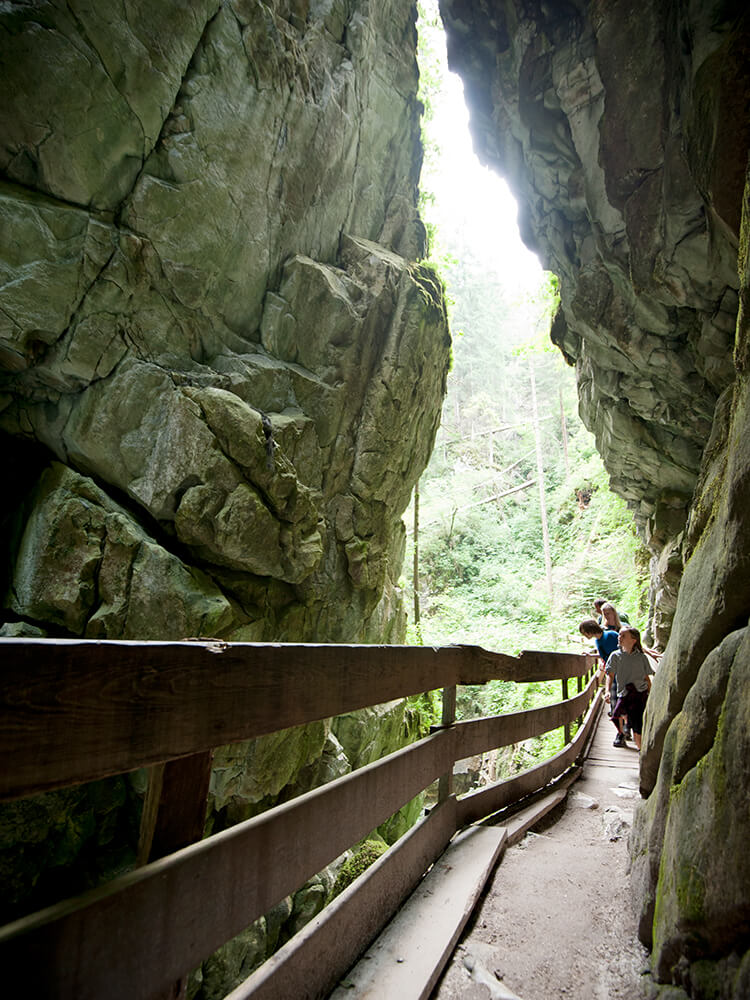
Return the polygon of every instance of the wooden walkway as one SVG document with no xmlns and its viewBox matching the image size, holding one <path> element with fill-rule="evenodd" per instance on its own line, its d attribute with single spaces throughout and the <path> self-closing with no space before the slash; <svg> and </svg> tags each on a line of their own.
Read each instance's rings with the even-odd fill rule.
<svg viewBox="0 0 750 1000">
<path fill-rule="evenodd" d="M 629 741 L 626 748 L 614 748 L 613 743 L 616 733 L 615 727 L 607 716 L 607 707 L 605 703 L 598 723 L 595 734 L 586 758 L 585 771 L 588 776 L 597 777 L 611 781 L 619 780 L 631 782 L 638 786 L 639 755 L 634 743 Z"/>
<path fill-rule="evenodd" d="M 493 880 L 494 870 L 507 848 L 521 840 L 525 833 L 565 799 L 567 789 L 561 787 L 502 826 L 472 827 L 457 837 L 397 915 L 332 995 L 331 1000 L 379 1000 L 396 995 L 404 1000 L 454 1000 L 474 995 L 480 980 L 471 983 L 463 962 L 469 953 L 476 968 L 475 953 L 487 949 L 485 907 L 492 909 L 492 888 L 483 902 L 479 900 L 486 885 L 501 882 L 506 865 L 513 868 L 517 856 L 510 854 Z M 603 825 L 607 822 L 623 823 L 622 815 L 628 817 L 638 788 L 638 753 L 633 742 L 623 749 L 612 746 L 616 731 L 608 717 L 604 705 L 579 778 L 572 786 L 567 821 L 576 827 L 573 849 L 578 851 L 577 863 L 582 863 L 577 836 L 588 825 L 602 826 L 601 848 L 605 855 L 612 854 L 611 833 Z M 566 879 L 575 868 L 556 852 L 549 877 L 554 880 L 556 867 L 563 865 Z M 536 905 L 527 891 L 519 893 L 519 913 Z M 453 951 L 466 923 L 475 928 L 466 934 L 458 951 Z M 447 964 L 448 969 L 439 988 L 435 985 Z M 515 950 L 521 952 L 529 946 L 517 941 Z M 589 803 L 596 803 L 590 816 L 584 816 Z M 503 996 L 500 983 L 492 996 Z M 537 883 L 533 870 L 527 886 Z M 556 836 L 557 824 L 549 829 L 549 836 Z M 522 852 L 524 866 L 529 855 Z M 480 837 L 487 838 L 486 850 Z"/>
<path fill-rule="evenodd" d="M 628 891 L 628 838 L 634 808 L 639 799 L 638 753 L 631 742 L 626 749 L 611 746 L 616 731 L 604 710 L 579 780 L 571 786 L 566 804 L 524 840 L 506 852 L 435 990 L 429 1000 L 512 1000 L 572 1000 L 633 1000 L 644 995 L 643 971 L 648 965 L 647 954 L 637 939 L 637 926 Z"/>
<path fill-rule="evenodd" d="M 430 869 L 451 874 L 445 846 L 458 847 L 456 833 L 557 783 L 556 795 L 573 775 L 596 723 L 600 704 L 592 655 L 529 650 L 516 657 L 475 647 L 421 647 L 230 643 L 198 640 L 174 643 L 2 638 L 0 642 L 0 749 L 5 766 L 0 776 L 0 802 L 149 767 L 149 784 L 141 827 L 140 866 L 88 892 L 19 918 L 0 929 L 0 959 L 24 977 L 25 994 L 61 1000 L 111 1000 L 182 995 L 187 973 L 439 778 L 440 804 L 235 991 L 232 998 L 322 997 L 335 987 L 367 944 L 373 940 Z M 200 840 L 212 749 L 434 688 L 443 688 L 442 723 L 419 741 L 215 835 Z M 456 798 L 451 792 L 455 762 L 562 728 L 566 745 L 552 757 L 514 776 Z M 455 721 L 455 687 L 494 680 L 517 681 L 560 680 L 562 700 L 539 708 L 468 721 Z M 496 830 L 460 838 L 487 853 L 474 883 L 480 892 L 505 845 L 522 835 L 518 818 L 499 841 Z M 458 895 L 453 877 L 430 880 L 449 913 Z M 568 731 L 577 719 L 585 720 L 572 741 Z"/>
</svg>

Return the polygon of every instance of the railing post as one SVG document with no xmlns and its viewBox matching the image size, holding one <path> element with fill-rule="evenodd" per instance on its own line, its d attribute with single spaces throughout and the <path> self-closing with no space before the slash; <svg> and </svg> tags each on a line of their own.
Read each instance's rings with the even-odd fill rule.
<svg viewBox="0 0 750 1000">
<path fill-rule="evenodd" d="M 562 680 L 562 700 L 568 700 L 568 680 L 565 676 Z M 570 725 L 566 722 L 564 725 L 564 743 L 567 744 L 571 741 Z"/>
<path fill-rule="evenodd" d="M 577 693 L 582 693 L 584 686 L 584 675 L 578 675 L 577 680 Z M 583 714 L 576 719 L 576 722 L 579 729 L 583 723 Z"/>
<path fill-rule="evenodd" d="M 137 862 L 139 866 L 163 857 L 200 840 L 203 834 L 213 754 L 212 749 L 154 765 L 149 770 L 149 779 L 141 821 Z M 158 1000 L 186 1000 L 188 979 L 186 975 L 175 982 L 171 989 L 160 996 Z"/>
<path fill-rule="evenodd" d="M 456 719 L 456 686 L 454 685 L 443 689 L 442 704 L 441 728 L 446 728 L 454 724 Z M 446 801 L 454 792 L 453 770 L 453 763 L 450 772 L 439 777 L 438 794 L 438 803 Z"/>
<path fill-rule="evenodd" d="M 149 768 L 149 781 L 142 813 L 137 862 L 138 867 L 172 853 L 202 839 L 207 805 L 213 750 L 209 750 L 172 760 Z"/>
</svg>

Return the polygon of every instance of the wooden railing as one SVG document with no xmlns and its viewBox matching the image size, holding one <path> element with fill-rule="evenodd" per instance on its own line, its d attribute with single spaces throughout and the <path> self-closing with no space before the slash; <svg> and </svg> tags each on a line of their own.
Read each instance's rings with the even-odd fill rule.
<svg viewBox="0 0 750 1000">
<path fill-rule="evenodd" d="M 441 778 L 440 803 L 361 877 L 230 996 L 239 997 L 322 997 L 387 921 L 457 830 L 510 804 L 562 775 L 581 753 L 599 703 L 586 710 L 596 693 L 592 656 L 527 651 L 517 658 L 466 646 L 437 648 L 382 646 L 230 644 L 218 642 L 150 643 L 0 639 L 0 801 L 150 766 L 159 779 L 154 802 L 170 803 L 160 792 L 163 762 L 170 761 L 183 778 L 207 773 L 212 748 L 429 690 L 444 689 L 443 724 L 422 740 L 243 823 L 157 859 L 90 892 L 18 920 L 0 930 L 0 949 L 5 969 L 22 968 L 25 996 L 85 999 L 173 997 L 189 971 L 370 832 L 434 781 Z M 575 738 L 558 755 L 519 775 L 456 798 L 451 785 L 453 762 L 565 726 L 587 714 Z M 543 708 L 466 722 L 453 722 L 456 686 L 498 679 L 524 682 L 576 677 L 589 681 L 575 697 Z M 188 790 L 198 788 L 201 824 L 207 785 L 194 779 Z M 190 793 L 173 797 L 190 812 Z"/>
</svg>

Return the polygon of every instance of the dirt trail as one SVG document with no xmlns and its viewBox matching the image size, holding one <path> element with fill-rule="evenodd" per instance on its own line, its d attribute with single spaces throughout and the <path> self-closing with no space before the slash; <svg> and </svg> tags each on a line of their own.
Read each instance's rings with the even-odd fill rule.
<svg viewBox="0 0 750 1000">
<path fill-rule="evenodd" d="M 572 787 L 566 800 L 516 846 L 506 852 L 483 899 L 434 993 L 431 1000 L 633 1000 L 645 996 L 649 983 L 646 952 L 637 940 L 635 916 L 629 900 L 627 839 L 638 794 L 638 755 L 632 742 L 627 749 L 613 749 L 614 728 L 604 712 L 581 778 Z"/>
</svg>

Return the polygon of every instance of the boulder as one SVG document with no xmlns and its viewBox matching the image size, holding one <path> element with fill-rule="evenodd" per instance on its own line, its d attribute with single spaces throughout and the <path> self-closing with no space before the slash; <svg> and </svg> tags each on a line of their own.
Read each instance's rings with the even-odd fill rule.
<svg viewBox="0 0 750 1000">
<path fill-rule="evenodd" d="M 0 433 L 15 472 L 0 501 L 3 523 L 11 526 L 2 560 L 4 634 L 168 640 L 199 636 L 241 641 L 400 642 L 406 630 L 399 580 L 405 541 L 402 514 L 432 448 L 446 385 L 451 343 L 442 288 L 432 269 L 420 263 L 425 234 L 416 206 L 421 154 L 414 5 L 406 0 L 213 0 L 145 6 L 130 0 L 105 14 L 92 4 L 51 1 L 0 8 L 0 62 L 7 93 L 0 112 L 4 141 L 0 156 Z M 215 830 L 350 770 L 353 764 L 323 721 L 216 752 L 207 827 Z M 58 898 L 54 850 L 33 853 L 36 875 L 21 861 L 31 832 L 10 821 L 4 864 L 16 853 L 21 891 L 12 898 L 12 917 Z M 190 989 L 207 998 L 250 967 L 283 936 L 280 919 L 223 952 Z M 64 892 L 88 886 L 114 865 L 97 855 L 96 837 L 75 836 L 63 857 L 71 875 Z M 143 788 L 129 783 L 113 844 L 101 842 L 102 853 L 132 858 Z M 91 809 L 81 788 L 63 801 L 92 828 L 109 826 L 109 808 Z M 391 726 L 370 753 L 389 752 L 407 739 L 403 706 Z M 312 909 L 299 901 L 294 921 Z"/>
<path fill-rule="evenodd" d="M 123 507 L 116 503 L 91 480 L 54 461 L 43 473 L 30 503 L 31 513 L 25 523 L 14 558 L 8 605 L 22 620 L 41 622 L 70 634 L 94 638 L 153 639 L 180 639 L 189 636 L 214 635 L 230 625 L 235 614 L 228 599 L 203 572 L 186 564 L 152 539 Z"/>
<path fill-rule="evenodd" d="M 194 6 L 185 18 L 174 3 L 147 15 L 129 0 L 112 19 L 53 0 L 40 13 L 27 7 L 0 13 L 0 56 L 14 89 L 1 114 L 7 140 L 0 191 L 0 231 L 8 234 L 0 267 L 5 292 L 0 332 L 0 431 L 40 443 L 51 455 L 121 503 L 157 545 L 208 575 L 232 609 L 214 634 L 238 638 L 348 641 L 400 639 L 405 624 L 396 586 L 403 549 L 402 512 L 434 441 L 450 355 L 443 291 L 430 270 L 414 262 L 424 247 L 415 194 L 421 158 L 413 9 L 403 0 L 289 4 L 286 0 L 214 0 Z M 64 627 L 83 635 L 88 624 L 81 608 Z M 60 625 L 68 612 L 50 609 L 51 620 Z M 23 496 L 18 516 L 34 516 Z"/>
</svg>

